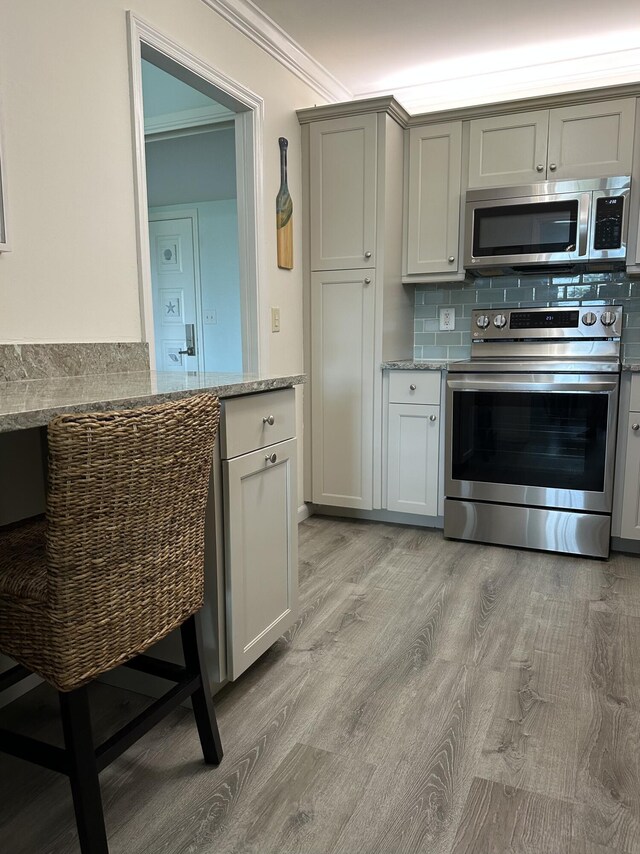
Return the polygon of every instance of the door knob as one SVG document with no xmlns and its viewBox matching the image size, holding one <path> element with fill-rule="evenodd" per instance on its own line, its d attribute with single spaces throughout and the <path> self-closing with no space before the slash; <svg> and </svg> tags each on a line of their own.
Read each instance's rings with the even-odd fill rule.
<svg viewBox="0 0 640 854">
<path fill-rule="evenodd" d="M 275 421 L 274 415 L 270 415 L 268 416 L 263 417 L 263 424 L 266 424 L 273 425 Z"/>
<path fill-rule="evenodd" d="M 266 455 L 265 458 L 265 462 L 275 463 L 277 461 L 277 457 L 276 453 L 272 453 L 271 455 Z"/>
</svg>

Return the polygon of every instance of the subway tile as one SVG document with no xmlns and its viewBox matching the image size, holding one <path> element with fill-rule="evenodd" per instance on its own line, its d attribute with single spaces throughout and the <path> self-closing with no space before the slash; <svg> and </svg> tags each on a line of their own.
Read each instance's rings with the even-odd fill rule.
<svg viewBox="0 0 640 854">
<path fill-rule="evenodd" d="M 456 305 L 466 304 L 466 303 L 475 301 L 475 291 L 463 290 L 459 291 L 452 291 L 450 294 L 450 300 L 451 304 Z"/>
<path fill-rule="evenodd" d="M 414 344 L 422 346 L 427 345 L 431 345 L 435 344 L 435 332 L 422 332 L 414 335 Z"/>
<path fill-rule="evenodd" d="M 448 358 L 461 360 L 470 358 L 470 343 L 465 345 L 457 346 L 449 346 Z"/>
<path fill-rule="evenodd" d="M 420 333 L 424 332 L 424 327 L 422 319 L 415 319 L 414 317 L 414 335 Z"/>
<path fill-rule="evenodd" d="M 591 299 L 597 297 L 597 289 L 596 285 L 588 284 L 578 284 L 576 285 L 568 285 L 566 288 L 566 297 L 569 299 L 577 299 L 581 300 L 586 299 Z"/>
<path fill-rule="evenodd" d="M 414 360 L 419 360 L 423 358 L 422 354 L 423 350 L 422 346 L 414 344 L 413 353 Z"/>
<path fill-rule="evenodd" d="M 436 304 L 436 305 L 445 303 L 448 297 L 443 290 L 439 289 L 435 289 L 433 290 L 425 291 L 423 301 L 425 305 L 430 304 L 428 305 Z"/>
<path fill-rule="evenodd" d="M 462 316 L 460 316 L 457 312 L 455 322 L 456 331 L 465 332 L 469 332 L 471 328 L 471 318 Z"/>
<path fill-rule="evenodd" d="M 597 296 L 600 297 L 619 298 L 628 295 L 628 290 L 620 283 L 605 283 L 597 286 Z"/>
<path fill-rule="evenodd" d="M 448 349 L 446 346 L 424 346 L 422 349 L 422 360 L 435 359 L 447 359 Z"/>
<path fill-rule="evenodd" d="M 415 291 L 414 302 L 415 306 L 424 305 L 424 290 L 420 287 L 416 286 Z"/>
<path fill-rule="evenodd" d="M 506 289 L 506 299 L 514 302 L 529 301 L 534 299 L 534 291 L 533 287 L 514 287 Z"/>
<path fill-rule="evenodd" d="M 432 319 L 424 319 L 423 324 L 424 322 L 424 332 L 434 332 L 439 331 L 439 318 L 434 318 Z"/>
<path fill-rule="evenodd" d="M 428 318 L 435 318 L 437 315 L 437 311 L 438 307 L 435 305 L 419 305 L 415 307 L 414 316 L 417 318 L 427 319 Z"/>
<path fill-rule="evenodd" d="M 451 332 L 440 332 L 435 334 L 435 344 L 438 345 L 454 346 L 462 344 L 462 334 L 456 331 Z"/>
</svg>

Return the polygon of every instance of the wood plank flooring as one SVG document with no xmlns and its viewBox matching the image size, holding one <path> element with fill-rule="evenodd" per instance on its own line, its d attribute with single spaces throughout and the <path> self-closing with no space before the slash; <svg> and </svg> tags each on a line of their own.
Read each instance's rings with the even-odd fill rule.
<svg viewBox="0 0 640 854">
<path fill-rule="evenodd" d="M 300 616 L 293 628 L 238 681 L 224 689 L 215 699 L 226 756 L 218 770 L 203 765 L 191 713 L 179 709 L 101 774 L 111 854 L 454 854 L 640 854 L 640 558 L 616 554 L 607 562 L 444 541 L 440 531 L 313 517 L 300 526 Z M 67 779 L 0 755 L 0 850 L 5 854 L 75 854 L 79 851 Z M 44 685 L 0 713 L 0 724 L 60 741 L 56 696 Z M 105 736 L 146 704 L 143 697 L 99 684 L 92 690 L 96 730 Z"/>
</svg>

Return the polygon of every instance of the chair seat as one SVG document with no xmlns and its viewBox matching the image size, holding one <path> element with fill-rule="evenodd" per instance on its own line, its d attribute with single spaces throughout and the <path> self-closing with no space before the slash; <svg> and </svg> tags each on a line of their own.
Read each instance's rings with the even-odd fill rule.
<svg viewBox="0 0 640 854">
<path fill-rule="evenodd" d="M 44 604 L 47 600 L 46 529 L 46 519 L 38 517 L 0 530 L 0 599 L 17 600 Z"/>
</svg>

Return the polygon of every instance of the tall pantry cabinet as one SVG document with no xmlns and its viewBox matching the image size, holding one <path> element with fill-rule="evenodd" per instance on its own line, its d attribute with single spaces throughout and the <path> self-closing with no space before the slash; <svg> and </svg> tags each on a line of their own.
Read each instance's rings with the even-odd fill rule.
<svg viewBox="0 0 640 854">
<path fill-rule="evenodd" d="M 367 510 L 381 508 L 382 414 L 382 361 L 411 357 L 413 341 L 413 290 L 402 285 L 403 129 L 407 116 L 392 97 L 298 111 L 303 143 L 304 209 L 308 237 L 305 248 L 305 356 L 310 385 L 306 398 L 305 463 L 305 500 L 321 505 Z"/>
</svg>

